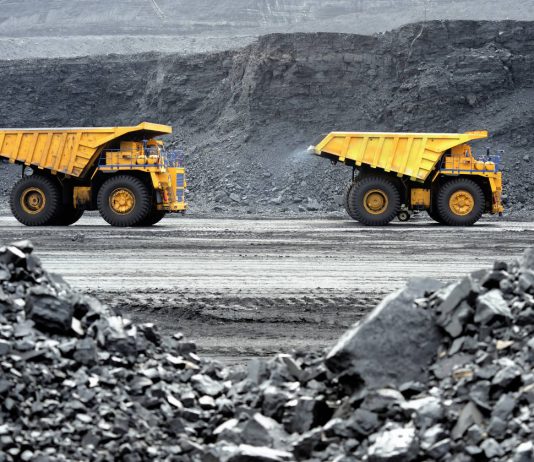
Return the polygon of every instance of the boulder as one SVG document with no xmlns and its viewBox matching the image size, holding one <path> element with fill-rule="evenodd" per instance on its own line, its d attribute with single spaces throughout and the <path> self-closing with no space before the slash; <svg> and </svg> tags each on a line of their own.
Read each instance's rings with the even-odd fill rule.
<svg viewBox="0 0 534 462">
<path fill-rule="evenodd" d="M 438 281 L 420 278 L 411 280 L 404 289 L 396 291 L 389 295 L 363 320 L 357 323 L 343 335 L 327 356 L 325 362 L 328 369 L 337 374 L 354 373 L 361 377 L 367 387 L 376 388 L 393 384 L 398 386 L 409 381 L 426 381 L 428 365 L 435 356 L 442 337 L 431 312 L 416 305 L 415 300 L 442 287 Z"/>
</svg>

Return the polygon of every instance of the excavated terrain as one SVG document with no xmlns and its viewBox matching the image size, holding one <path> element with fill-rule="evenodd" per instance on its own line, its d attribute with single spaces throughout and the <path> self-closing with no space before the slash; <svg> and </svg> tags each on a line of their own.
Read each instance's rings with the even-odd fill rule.
<svg viewBox="0 0 534 462">
<path fill-rule="evenodd" d="M 475 227 L 452 229 L 438 225 L 430 220 L 414 219 L 407 223 L 394 222 L 388 227 L 365 227 L 349 219 L 261 219 L 167 218 L 153 228 L 112 228 L 99 217 L 87 215 L 74 227 L 24 228 L 12 217 L 0 217 L 0 243 L 29 238 L 39 247 L 41 258 L 49 270 L 61 274 L 76 289 L 94 295 L 137 322 L 151 322 L 167 333 L 181 331 L 198 345 L 200 352 L 227 362 L 241 362 L 246 358 L 268 355 L 297 348 L 312 350 L 330 346 L 344 330 L 367 313 L 385 294 L 400 287 L 411 277 L 430 277 L 449 282 L 498 258 L 506 260 L 519 256 L 526 247 L 534 246 L 534 223 L 482 221 Z"/>
<path fill-rule="evenodd" d="M 505 203 L 509 217 L 530 218 L 533 207 L 530 198 L 534 182 L 531 175 L 534 114 L 534 22 L 514 22 L 436 21 L 409 25 L 388 33 L 369 36 L 328 33 L 273 34 L 261 37 L 255 43 L 237 50 L 188 56 L 165 54 L 9 61 L 0 62 L 0 82 L 3 92 L 0 119 L 3 126 L 60 126 L 125 124 L 148 120 L 174 125 L 173 146 L 182 148 L 187 152 L 190 183 L 189 201 L 193 213 L 297 215 L 308 212 L 340 211 L 339 197 L 350 174 L 349 168 L 334 167 L 304 151 L 318 136 L 332 130 L 453 131 L 488 128 L 492 137 L 475 145 L 479 152 L 484 153 L 486 145 L 505 150 Z M 13 173 L 2 169 L 1 189 L 5 193 Z"/>
<path fill-rule="evenodd" d="M 34 253 L 32 243 L 25 239 L 0 248 L 0 449 L 1 461 L 148 460 L 195 462 L 359 462 L 398 462 L 456 461 L 529 462 L 534 459 L 534 296 L 534 249 L 527 249 L 520 260 L 495 261 L 490 268 L 476 270 L 447 286 L 431 278 L 417 278 L 384 298 L 366 317 L 350 327 L 330 349 L 318 353 L 308 348 L 290 353 L 280 353 L 268 360 L 254 359 L 246 367 L 224 367 L 221 363 L 199 357 L 195 344 L 178 333 L 162 337 L 153 323 L 134 323 L 95 299 L 72 289 L 60 275 L 48 273 Z"/>
</svg>

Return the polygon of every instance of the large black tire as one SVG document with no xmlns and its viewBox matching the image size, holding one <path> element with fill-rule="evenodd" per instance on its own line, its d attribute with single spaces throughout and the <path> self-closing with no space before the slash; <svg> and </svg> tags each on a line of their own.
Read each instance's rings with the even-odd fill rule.
<svg viewBox="0 0 534 462">
<path fill-rule="evenodd" d="M 83 216 L 84 210 L 78 209 L 71 206 L 64 206 L 59 215 L 57 219 L 57 225 L 62 226 L 69 226 L 75 223 Z"/>
<path fill-rule="evenodd" d="M 146 219 L 137 226 L 151 226 L 156 224 L 160 222 L 166 215 L 166 211 L 158 210 L 153 208 Z"/>
<path fill-rule="evenodd" d="M 400 209 L 401 204 L 399 191 L 394 182 L 387 178 L 382 176 L 369 175 L 361 177 L 358 181 L 354 182 L 348 193 L 347 202 L 349 215 L 356 220 L 363 224 L 373 226 L 382 226 L 387 224 L 396 217 Z"/>
<path fill-rule="evenodd" d="M 105 181 L 98 192 L 97 201 L 97 207 L 103 219 L 113 226 L 122 227 L 127 227 L 138 226 L 149 216 L 151 209 L 151 194 L 147 186 L 138 178 L 128 175 L 118 175 Z"/>
<path fill-rule="evenodd" d="M 456 226 L 470 226 L 477 222 L 483 214 L 485 206 L 485 196 L 480 186 L 472 180 L 467 178 L 457 178 L 448 181 L 441 185 L 437 193 L 436 208 L 437 213 L 445 225 Z"/>
<path fill-rule="evenodd" d="M 427 209 L 427 214 L 428 212 L 429 217 L 440 224 L 444 224 L 443 220 L 442 219 L 439 215 L 435 209 L 431 208 L 429 209 Z"/>
<path fill-rule="evenodd" d="M 354 216 L 349 205 L 349 196 L 354 185 L 354 182 L 350 182 L 346 187 L 343 194 L 343 204 L 345 209 L 347 213 L 352 219 L 357 220 L 356 216 Z"/>
<path fill-rule="evenodd" d="M 52 178 L 47 177 L 43 175 L 34 174 L 23 178 L 16 183 L 12 190 L 10 198 L 10 205 L 12 213 L 19 222 L 27 226 L 46 226 L 55 225 L 60 213 L 62 204 L 62 197 L 60 185 Z"/>
</svg>

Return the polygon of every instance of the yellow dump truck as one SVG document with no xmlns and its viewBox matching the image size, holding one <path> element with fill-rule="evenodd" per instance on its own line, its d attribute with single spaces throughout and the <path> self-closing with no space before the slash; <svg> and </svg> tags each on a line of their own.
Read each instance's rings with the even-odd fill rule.
<svg viewBox="0 0 534 462">
<path fill-rule="evenodd" d="M 473 225 L 484 213 L 502 214 L 503 208 L 501 201 L 502 185 L 502 174 L 500 170 L 500 155 L 490 155 L 488 151 L 483 159 L 473 157 L 469 141 L 488 137 L 487 131 L 473 131 L 459 134 L 435 133 L 393 133 L 333 132 L 324 137 L 317 145 L 310 147 L 310 151 L 319 156 L 354 167 L 352 179 L 345 192 L 345 208 L 351 217 L 366 225 L 386 225 L 396 216 L 402 221 L 408 220 L 413 212 L 426 210 L 431 218 L 443 224 L 457 226 Z"/>
<path fill-rule="evenodd" d="M 85 210 L 98 210 L 103 218 L 112 226 L 149 226 L 159 222 L 168 212 L 182 212 L 186 210 L 185 196 L 186 178 L 180 154 L 165 151 L 163 142 L 154 138 L 172 133 L 172 128 L 165 125 L 143 122 L 136 126 L 122 127 L 12 129 L 0 129 L 0 158 L 22 166 L 22 177 L 12 190 L 10 201 L 12 213 L 22 223 L 29 226 L 41 226 L 54 225 L 67 226 L 79 220 Z"/>
</svg>

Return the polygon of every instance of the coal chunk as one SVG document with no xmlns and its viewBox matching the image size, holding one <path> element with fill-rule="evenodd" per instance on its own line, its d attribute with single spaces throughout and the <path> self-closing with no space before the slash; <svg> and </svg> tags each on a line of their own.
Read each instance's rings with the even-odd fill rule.
<svg viewBox="0 0 534 462">
<path fill-rule="evenodd" d="M 511 312 L 499 289 L 492 289 L 492 290 L 478 297 L 476 307 L 474 321 L 481 324 L 488 324 L 493 321 L 497 317 L 508 318 L 512 318 Z"/>
<path fill-rule="evenodd" d="M 416 459 L 418 452 L 418 446 L 415 429 L 414 427 L 408 427 L 392 426 L 392 428 L 386 429 L 377 434 L 375 443 L 369 447 L 369 456 L 368 460 L 371 462 L 409 462 Z"/>
<path fill-rule="evenodd" d="M 339 374 L 350 371 L 359 375 L 368 387 L 375 388 L 391 384 L 399 385 L 409 381 L 427 381 L 426 367 L 435 356 L 442 337 L 435 323 L 432 313 L 419 307 L 414 303 L 416 299 L 422 297 L 427 293 L 437 290 L 442 284 L 430 279 L 416 279 L 409 282 L 406 288 L 395 292 L 385 298 L 368 317 L 356 324 L 344 334 L 327 356 L 326 365 L 332 371 Z"/>
<path fill-rule="evenodd" d="M 29 294 L 27 298 L 25 307 L 28 318 L 35 322 L 36 327 L 44 331 L 66 333 L 70 331 L 74 309 L 70 301 L 63 299 L 51 294 L 34 291 Z"/>
</svg>

